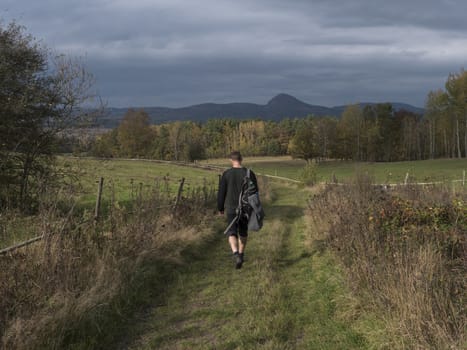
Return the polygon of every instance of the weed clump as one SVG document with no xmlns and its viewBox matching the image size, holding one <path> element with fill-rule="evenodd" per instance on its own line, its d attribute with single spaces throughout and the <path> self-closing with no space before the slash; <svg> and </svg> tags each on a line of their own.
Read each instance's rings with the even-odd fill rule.
<svg viewBox="0 0 467 350">
<path fill-rule="evenodd" d="M 311 161 L 309 160 L 305 166 L 300 170 L 299 175 L 299 179 L 307 186 L 312 186 L 317 183 L 317 165 Z"/>
<path fill-rule="evenodd" d="M 40 222 L 30 229 L 44 236 L 41 242 L 0 257 L 0 349 L 33 349 L 100 348 L 105 344 L 111 344 L 123 322 L 131 318 L 137 304 L 149 293 L 162 292 L 170 275 L 170 267 L 177 263 L 180 252 L 190 244 L 199 241 L 206 230 L 206 217 L 211 214 L 207 208 L 213 206 L 214 190 L 205 186 L 185 193 L 177 208 L 173 207 L 173 198 L 166 197 L 158 187 L 151 191 L 139 191 L 132 202 L 121 205 L 116 202 L 109 202 L 104 214 L 97 222 L 89 212 L 75 213 L 71 204 L 65 212 L 62 204 L 70 201 L 70 197 L 42 204 Z"/>
<path fill-rule="evenodd" d="M 405 187 L 389 191 L 373 185 L 368 177 L 360 175 L 352 185 L 335 187 L 329 187 L 309 202 L 310 213 L 317 228 L 327 234 L 327 243 L 339 258 L 348 276 L 348 284 L 360 301 L 362 309 L 381 316 L 389 336 L 389 348 L 459 349 L 467 341 L 465 331 L 467 323 L 466 307 L 465 303 L 467 286 L 465 278 L 467 262 L 467 197 L 465 193 L 453 193 L 441 187 Z"/>
</svg>

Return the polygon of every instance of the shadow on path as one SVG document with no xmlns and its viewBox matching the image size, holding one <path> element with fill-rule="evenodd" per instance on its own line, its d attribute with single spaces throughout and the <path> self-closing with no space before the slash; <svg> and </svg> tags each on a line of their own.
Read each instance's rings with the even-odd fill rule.
<svg viewBox="0 0 467 350">
<path fill-rule="evenodd" d="M 269 205 L 265 207 L 265 211 L 266 215 L 265 220 L 270 221 L 268 220 L 281 219 L 291 221 L 301 218 L 304 214 L 304 210 L 302 207 L 293 205 L 275 205 L 273 206 Z"/>
</svg>

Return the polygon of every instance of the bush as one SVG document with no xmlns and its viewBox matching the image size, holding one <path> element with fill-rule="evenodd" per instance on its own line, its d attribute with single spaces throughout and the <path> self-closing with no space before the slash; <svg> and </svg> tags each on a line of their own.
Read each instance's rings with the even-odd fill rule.
<svg viewBox="0 0 467 350">
<path fill-rule="evenodd" d="M 304 167 L 299 173 L 299 178 L 305 185 L 310 186 L 316 184 L 317 180 L 317 165 L 310 160 L 309 160 L 305 166 Z"/>
<path fill-rule="evenodd" d="M 361 178 L 351 186 L 330 187 L 310 202 L 310 212 L 318 229 L 328 232 L 326 241 L 340 259 L 348 275 L 348 283 L 361 302 L 362 308 L 374 314 L 381 315 L 384 320 L 391 344 L 384 344 L 390 348 L 431 348 L 435 349 L 460 348 L 467 341 L 465 332 L 467 321 L 465 301 L 467 286 L 465 278 L 467 250 L 465 234 L 467 230 L 467 199 L 465 194 L 454 194 L 442 188 L 407 188 L 390 193 L 373 186 L 367 179 Z"/>
<path fill-rule="evenodd" d="M 123 206 L 113 203 L 109 204 L 108 215 L 96 222 L 86 212 L 81 215 L 73 214 L 71 209 L 63 216 L 63 208 L 53 202 L 43 205 L 40 213 L 41 223 L 29 229 L 45 235 L 41 242 L 0 257 L 0 349 L 37 349 L 98 348 L 109 347 L 124 322 L 128 322 L 136 308 L 144 299 L 144 294 L 153 293 L 145 298 L 153 300 L 154 294 L 162 293 L 172 275 L 171 270 L 176 264 L 175 260 L 188 245 L 204 241 L 201 237 L 209 230 L 202 230 L 214 198 L 212 189 L 204 187 L 187 194 L 174 212 L 171 207 L 172 199 L 156 187 L 150 193 L 137 192 L 131 205 Z"/>
</svg>

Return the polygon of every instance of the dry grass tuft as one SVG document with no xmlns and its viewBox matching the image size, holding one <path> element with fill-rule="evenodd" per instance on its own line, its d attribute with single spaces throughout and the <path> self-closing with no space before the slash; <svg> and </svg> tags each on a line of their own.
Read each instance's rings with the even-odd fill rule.
<svg viewBox="0 0 467 350">
<path fill-rule="evenodd" d="M 326 189 L 310 201 L 310 213 L 317 230 L 326 234 L 328 244 L 340 259 L 348 277 L 348 283 L 360 303 L 358 307 L 380 317 L 390 337 L 373 336 L 378 348 L 459 349 L 467 342 L 466 333 L 467 320 L 466 309 L 466 282 L 465 277 L 467 262 L 467 197 L 465 193 L 457 193 L 436 187 L 427 188 L 413 187 L 388 192 L 374 187 L 367 177 L 360 175 L 352 186 L 343 186 Z"/>
<path fill-rule="evenodd" d="M 152 260 L 176 262 L 179 252 L 190 243 L 200 239 L 206 231 L 206 216 L 211 213 L 206 209 L 213 201 L 213 190 L 200 189 L 187 195 L 174 213 L 171 208 L 160 208 L 162 196 L 158 193 L 139 194 L 130 207 L 121 207 L 116 203 L 111 204 L 107 216 L 96 223 L 92 220 L 82 223 L 90 214 L 83 213 L 84 217 L 75 215 L 71 207 L 66 210 L 56 202 L 45 203 L 40 212 L 41 224 L 33 228 L 46 236 L 41 242 L 0 258 L 0 349 L 59 349 L 78 345 L 82 348 L 92 348 L 97 346 L 97 339 L 109 331 L 101 328 L 118 328 L 118 319 L 128 318 L 125 314 L 131 307 L 131 299 L 138 291 L 142 269 Z"/>
<path fill-rule="evenodd" d="M 265 176 L 259 175 L 258 174 L 257 178 L 259 190 L 260 192 L 261 200 L 265 202 L 270 202 L 274 201 L 275 198 L 269 178 Z"/>
</svg>

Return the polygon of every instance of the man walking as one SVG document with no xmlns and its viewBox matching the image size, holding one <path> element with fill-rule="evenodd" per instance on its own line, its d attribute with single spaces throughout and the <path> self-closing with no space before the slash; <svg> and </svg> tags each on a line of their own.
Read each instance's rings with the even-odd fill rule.
<svg viewBox="0 0 467 350">
<path fill-rule="evenodd" d="M 241 269 L 244 259 L 244 253 L 247 241 L 248 231 L 248 221 L 244 216 L 240 216 L 238 220 L 236 220 L 238 212 L 239 199 L 247 172 L 247 169 L 242 166 L 242 156 L 240 152 L 235 151 L 230 154 L 230 159 L 232 167 L 224 172 L 220 180 L 218 195 L 218 209 L 220 215 L 226 214 L 228 224 L 234 222 L 227 231 L 228 238 L 230 246 L 234 255 L 235 265 L 237 269 Z M 248 186 L 254 186 L 254 190 L 258 191 L 257 179 L 254 173 L 250 170 Z"/>
</svg>

